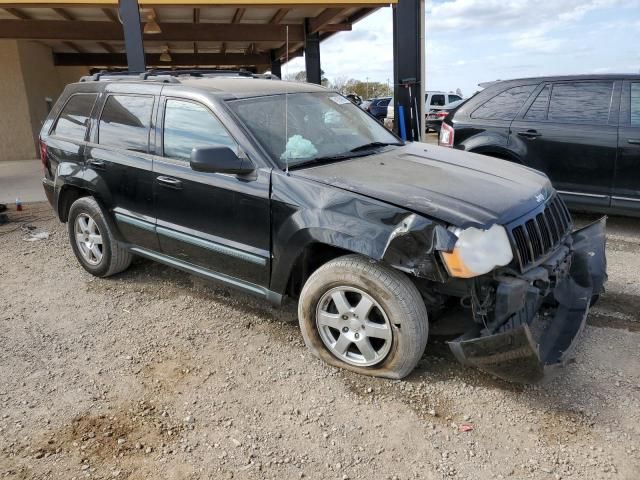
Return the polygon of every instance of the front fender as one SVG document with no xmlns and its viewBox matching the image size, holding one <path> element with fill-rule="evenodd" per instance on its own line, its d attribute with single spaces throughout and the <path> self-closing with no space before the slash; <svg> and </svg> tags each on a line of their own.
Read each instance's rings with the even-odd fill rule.
<svg viewBox="0 0 640 480">
<path fill-rule="evenodd" d="M 274 175 L 272 199 L 273 227 L 273 255 L 271 289 L 282 294 L 286 289 L 289 277 L 295 263 L 309 245 L 319 243 L 388 263 L 393 267 L 415 276 L 436 281 L 445 281 L 447 275 L 436 254 L 436 250 L 450 250 L 455 239 L 441 224 L 401 208 L 360 195 L 315 182 L 298 178 L 293 183 L 289 177 Z"/>
</svg>

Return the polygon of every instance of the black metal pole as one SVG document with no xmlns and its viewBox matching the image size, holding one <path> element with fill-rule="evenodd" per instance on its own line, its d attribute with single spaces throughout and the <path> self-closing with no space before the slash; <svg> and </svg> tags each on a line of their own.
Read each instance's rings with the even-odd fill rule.
<svg viewBox="0 0 640 480">
<path fill-rule="evenodd" d="M 275 53 L 272 49 L 271 54 L 271 72 L 272 74 L 278 76 L 276 77 L 282 78 L 281 69 L 281 63 L 280 59 L 276 58 L 275 57 Z"/>
<path fill-rule="evenodd" d="M 128 68 L 130 72 L 145 72 L 145 57 L 138 0 L 119 0 L 119 12 L 123 27 Z"/>
<path fill-rule="evenodd" d="M 312 33 L 309 32 L 309 19 L 305 19 L 305 41 L 304 52 L 305 58 L 306 80 L 310 83 L 321 84 L 321 72 L 320 49 L 320 40 L 318 32 Z"/>
<path fill-rule="evenodd" d="M 399 134 L 400 115 L 404 115 L 404 122 L 407 140 L 416 141 L 420 139 L 424 121 L 424 99 L 421 93 L 424 89 L 424 77 L 422 61 L 423 55 L 422 29 L 424 24 L 422 4 L 425 0 L 399 0 L 397 4 L 393 6 L 393 37 L 394 59 L 394 95 L 395 131 Z"/>
</svg>

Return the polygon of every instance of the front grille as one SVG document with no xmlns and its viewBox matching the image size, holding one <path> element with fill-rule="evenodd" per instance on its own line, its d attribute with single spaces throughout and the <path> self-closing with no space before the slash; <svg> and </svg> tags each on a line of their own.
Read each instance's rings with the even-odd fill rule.
<svg viewBox="0 0 640 480">
<path fill-rule="evenodd" d="M 508 226 L 519 266 L 522 271 L 536 264 L 561 243 L 571 231 L 572 223 L 570 213 L 561 198 L 556 194 L 548 200 L 542 209 L 520 219 Z"/>
</svg>

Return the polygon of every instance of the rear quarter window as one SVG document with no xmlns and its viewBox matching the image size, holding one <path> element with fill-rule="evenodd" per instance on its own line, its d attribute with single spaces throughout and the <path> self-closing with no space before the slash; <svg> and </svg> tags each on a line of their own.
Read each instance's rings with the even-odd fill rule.
<svg viewBox="0 0 640 480">
<path fill-rule="evenodd" d="M 499 120 L 513 120 L 531 94 L 536 89 L 537 85 L 524 85 L 508 89 L 490 99 L 476 109 L 471 114 L 471 118 L 476 119 Z"/>
<path fill-rule="evenodd" d="M 55 135 L 79 141 L 83 141 L 87 130 L 88 122 L 93 106 L 98 94 L 74 94 L 69 99 L 63 108 L 50 134 Z"/>
<path fill-rule="evenodd" d="M 611 107 L 613 88 L 613 81 L 600 81 L 598 82 L 577 82 L 557 83 L 553 85 L 548 115 L 549 121 L 568 123 L 607 124 Z"/>
</svg>

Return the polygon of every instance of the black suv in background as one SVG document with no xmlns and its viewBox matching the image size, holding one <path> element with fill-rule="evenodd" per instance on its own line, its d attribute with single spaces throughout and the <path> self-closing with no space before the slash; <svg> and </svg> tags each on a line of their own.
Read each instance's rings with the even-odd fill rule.
<svg viewBox="0 0 640 480">
<path fill-rule="evenodd" d="M 135 254 L 279 303 L 286 297 L 298 299 L 298 315 L 304 341 L 314 354 L 328 363 L 365 374 L 401 379 L 412 371 L 425 350 L 430 323 L 462 324 L 461 337 L 449 343 L 458 360 L 512 381 L 537 381 L 549 369 L 567 362 L 593 301 L 605 282 L 604 220 L 572 233 L 572 218 L 544 174 L 510 163 L 421 143 L 405 144 L 344 96 L 315 85 L 218 73 L 154 72 L 137 76 L 96 75 L 66 88 L 44 124 L 40 139 L 45 191 L 60 220 L 67 223 L 70 244 L 80 264 L 92 274 L 103 278 L 125 270 Z"/>
<path fill-rule="evenodd" d="M 440 137 L 440 145 L 510 160 L 545 172 L 570 207 L 580 210 L 640 216 L 640 75 L 594 75 L 532 78 L 497 82 L 492 84 L 457 109 L 445 122 Z"/>
</svg>

